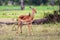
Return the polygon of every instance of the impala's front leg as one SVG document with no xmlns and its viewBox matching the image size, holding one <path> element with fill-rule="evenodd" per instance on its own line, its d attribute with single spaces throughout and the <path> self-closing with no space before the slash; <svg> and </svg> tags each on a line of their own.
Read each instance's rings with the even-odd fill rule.
<svg viewBox="0 0 60 40">
<path fill-rule="evenodd" d="M 29 23 L 28 26 L 30 36 L 31 34 L 32 36 L 32 23 Z"/>
</svg>

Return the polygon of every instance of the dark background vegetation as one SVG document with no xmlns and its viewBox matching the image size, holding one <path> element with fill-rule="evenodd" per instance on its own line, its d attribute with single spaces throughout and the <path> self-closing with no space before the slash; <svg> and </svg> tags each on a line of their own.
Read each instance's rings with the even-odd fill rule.
<svg viewBox="0 0 60 40">
<path fill-rule="evenodd" d="M 24 2 L 24 4 L 29 5 L 49 5 L 47 4 L 52 5 L 58 5 L 59 4 L 59 0 L 23 0 Z M 0 6 L 3 5 L 20 5 L 21 0 L 0 0 Z"/>
</svg>

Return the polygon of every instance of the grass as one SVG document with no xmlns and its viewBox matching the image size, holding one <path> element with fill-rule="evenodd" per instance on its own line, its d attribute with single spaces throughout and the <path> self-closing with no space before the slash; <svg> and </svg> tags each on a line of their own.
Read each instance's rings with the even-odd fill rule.
<svg viewBox="0 0 60 40">
<path fill-rule="evenodd" d="M 55 5 L 57 6 L 31 6 L 36 8 L 39 10 L 48 10 L 46 9 L 50 10 L 52 9 L 53 10 L 57 10 L 55 9 L 59 6 Z M 16 9 L 20 9 L 20 6 L 0 6 L 0 10 L 3 10 L 10 9 L 8 10 L 13 9 L 11 10 Z M 25 6 L 26 10 L 30 10 L 29 9 L 30 6 Z"/>
<path fill-rule="evenodd" d="M 0 6 L 0 18 L 17 18 L 19 15 L 28 14 L 29 12 L 32 13 L 30 8 L 29 8 L 29 6 L 27 6 L 25 7 L 25 10 L 23 10 L 23 11 L 19 10 L 20 9 L 20 6 Z M 54 10 L 58 10 L 59 8 L 58 6 L 31 6 L 37 9 L 36 10 L 37 10 L 37 13 L 35 14 L 35 20 L 36 18 L 43 18 L 44 15 L 44 12 L 49 14 L 49 13 L 53 13 Z M 16 9 L 18 9 L 16 10 Z M 48 12 L 50 12 L 48 13 Z M 3 10 L 4 10 L 4 11 Z"/>
<path fill-rule="evenodd" d="M 27 25 L 24 25 L 23 28 L 23 33 L 21 34 L 16 34 L 16 29 L 14 29 L 18 27 L 17 26 L 16 24 L 15 26 L 12 30 L 12 27 L 15 25 L 2 25 L 2 27 L 0 29 L 0 40 L 60 40 L 60 24 L 59 26 L 60 23 L 57 23 L 57 25 L 55 24 L 44 24 L 36 25 L 32 25 L 33 32 L 32 30 L 33 35 L 27 35 L 29 34 L 28 31 L 29 33 Z M 52 27 L 52 25 L 53 25 L 53 26 Z"/>
</svg>

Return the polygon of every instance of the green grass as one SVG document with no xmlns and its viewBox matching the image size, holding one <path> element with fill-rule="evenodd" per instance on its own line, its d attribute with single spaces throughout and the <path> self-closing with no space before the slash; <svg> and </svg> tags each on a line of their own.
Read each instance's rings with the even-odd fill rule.
<svg viewBox="0 0 60 40">
<path fill-rule="evenodd" d="M 59 7 L 57 6 L 31 6 L 36 8 L 39 10 L 48 10 L 46 9 L 51 10 L 55 10 Z M 13 9 L 11 10 L 16 9 L 20 9 L 20 6 L 0 6 L 0 10 Z M 30 10 L 29 9 L 30 6 L 25 6 L 26 10 Z"/>
<path fill-rule="evenodd" d="M 18 10 L 18 9 L 20 9 L 20 6 L 0 6 L 0 18 L 17 18 L 19 15 L 25 15 L 28 14 L 29 12 L 32 13 L 30 8 L 29 8 L 29 6 L 27 6 L 25 7 L 25 10 L 22 11 L 21 10 Z M 43 18 L 44 17 L 44 12 L 49 14 L 49 13 L 53 13 L 54 10 L 58 10 L 59 8 L 58 6 L 31 6 L 37 9 L 36 10 L 37 10 L 37 13 L 35 14 L 35 18 Z M 3 14 L 5 14 L 4 16 Z M 5 10 L 3 11 L 3 10 Z M 48 13 L 48 12 L 50 12 Z M 7 9 L 8 9 L 8 10 Z M 17 10 L 16 10 L 17 9 Z"/>
</svg>

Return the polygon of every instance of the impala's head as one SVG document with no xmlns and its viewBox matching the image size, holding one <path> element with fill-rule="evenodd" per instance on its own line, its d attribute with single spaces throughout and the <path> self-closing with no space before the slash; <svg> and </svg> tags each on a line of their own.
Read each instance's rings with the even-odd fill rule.
<svg viewBox="0 0 60 40">
<path fill-rule="evenodd" d="M 36 9 L 31 7 L 29 8 L 31 8 L 33 13 L 37 13 Z"/>
</svg>

